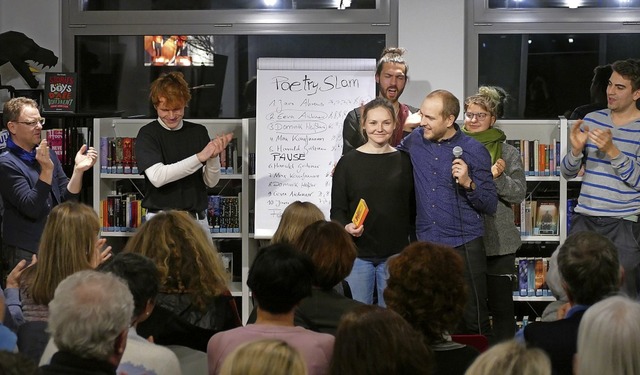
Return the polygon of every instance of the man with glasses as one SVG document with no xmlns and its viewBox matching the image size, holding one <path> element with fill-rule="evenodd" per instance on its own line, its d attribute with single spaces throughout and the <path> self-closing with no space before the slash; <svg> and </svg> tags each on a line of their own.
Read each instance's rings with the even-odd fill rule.
<svg viewBox="0 0 640 375">
<path fill-rule="evenodd" d="M 66 176 L 54 151 L 49 148 L 46 139 L 41 139 L 41 133 L 45 120 L 40 115 L 37 103 L 31 99 L 20 97 L 6 101 L 3 110 L 3 124 L 9 132 L 6 149 L 0 154 L 0 193 L 4 202 L 2 265 L 4 269 L 2 276 L 22 259 L 31 260 L 33 255 L 37 254 L 39 241 L 48 215 L 54 206 L 69 199 L 76 199 L 81 189 L 83 173 L 93 166 L 97 159 L 97 151 L 92 147 L 82 146 L 75 157 L 75 163 L 71 179 Z"/>
</svg>

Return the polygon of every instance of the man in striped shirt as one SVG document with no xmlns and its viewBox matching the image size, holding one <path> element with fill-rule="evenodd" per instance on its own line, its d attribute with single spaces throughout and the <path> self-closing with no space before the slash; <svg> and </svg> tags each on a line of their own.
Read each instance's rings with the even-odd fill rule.
<svg viewBox="0 0 640 375">
<path fill-rule="evenodd" d="M 564 157 L 561 166 L 563 176 L 568 179 L 573 178 L 577 175 L 584 157 L 585 171 L 577 206 L 571 220 L 571 233 L 588 230 L 597 232 L 611 239 L 618 249 L 620 262 L 624 269 L 625 281 L 622 289 L 632 298 L 640 299 L 640 224 L 638 220 L 640 213 L 640 111 L 638 107 L 640 96 L 640 59 L 628 59 L 614 62 L 612 66 L 613 70 L 607 88 L 607 101 L 608 108 L 590 113 L 581 121 L 577 121 L 572 125 L 570 133 L 571 150 Z"/>
</svg>

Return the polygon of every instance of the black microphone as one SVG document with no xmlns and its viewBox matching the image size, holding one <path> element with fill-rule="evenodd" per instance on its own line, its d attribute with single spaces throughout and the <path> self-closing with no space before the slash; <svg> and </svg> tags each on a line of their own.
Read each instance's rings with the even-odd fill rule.
<svg viewBox="0 0 640 375">
<path fill-rule="evenodd" d="M 455 146 L 452 151 L 454 157 L 454 161 L 456 159 L 460 159 L 463 153 L 463 151 L 462 147 L 458 146 Z M 458 183 L 458 179 L 456 176 L 455 180 L 456 184 L 460 184 Z"/>
</svg>

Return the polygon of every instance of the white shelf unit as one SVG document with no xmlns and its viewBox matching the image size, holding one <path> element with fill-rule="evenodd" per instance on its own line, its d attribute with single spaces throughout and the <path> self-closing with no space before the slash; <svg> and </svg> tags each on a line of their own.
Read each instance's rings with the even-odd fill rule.
<svg viewBox="0 0 640 375">
<path fill-rule="evenodd" d="M 242 297 L 241 312 L 244 322 L 248 318 L 251 307 L 248 289 L 246 285 L 249 266 L 257 250 L 258 245 L 249 231 L 250 225 L 249 212 L 253 212 L 255 192 L 255 176 L 249 174 L 249 154 L 255 152 L 255 118 L 245 119 L 194 119 L 189 121 L 200 124 L 206 127 L 211 138 L 219 134 L 232 132 L 238 141 L 238 152 L 242 159 L 240 173 L 221 175 L 221 182 L 228 180 L 240 180 L 242 185 L 241 194 L 240 219 L 241 233 L 211 233 L 212 239 L 233 239 L 241 241 L 241 259 L 234 259 L 234 262 L 241 262 L 241 281 L 230 283 L 229 288 L 233 296 Z M 136 137 L 140 128 L 153 120 L 147 119 L 131 119 L 102 118 L 94 120 L 93 139 L 94 148 L 99 149 L 101 137 Z M 112 192 L 115 182 L 122 179 L 140 180 L 145 178 L 141 175 L 100 173 L 99 161 L 93 169 L 93 206 L 98 214 L 100 210 L 100 201 Z M 108 238 L 125 238 L 133 236 L 134 232 L 112 232 L 102 231 L 101 236 Z"/>
<path fill-rule="evenodd" d="M 560 141 L 560 161 L 567 151 L 568 135 L 568 123 L 565 117 L 560 117 L 556 120 L 500 120 L 496 123 L 496 127 L 504 131 L 508 140 L 518 140 L 523 139 L 530 140 L 538 140 L 544 144 L 552 144 L 554 140 Z M 558 235 L 554 236 L 540 235 L 534 235 L 522 236 L 523 243 L 536 243 L 549 242 L 562 243 L 567 236 L 567 180 L 559 174 L 555 176 L 526 176 L 528 186 L 534 183 L 553 184 L 557 184 L 559 200 L 559 228 Z M 551 296 L 513 296 L 514 302 L 551 302 L 556 300 Z M 551 256 L 551 254 L 545 254 L 546 257 Z"/>
</svg>

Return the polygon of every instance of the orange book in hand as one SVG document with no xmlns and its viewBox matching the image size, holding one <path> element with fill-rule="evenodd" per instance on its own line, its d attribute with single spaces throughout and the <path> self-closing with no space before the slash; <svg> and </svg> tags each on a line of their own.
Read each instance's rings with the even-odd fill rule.
<svg viewBox="0 0 640 375">
<path fill-rule="evenodd" d="M 367 205 L 364 199 L 360 199 L 360 200 L 353 216 L 352 221 L 356 227 L 357 228 L 358 228 L 362 225 L 368 214 L 369 210 Z"/>
</svg>

